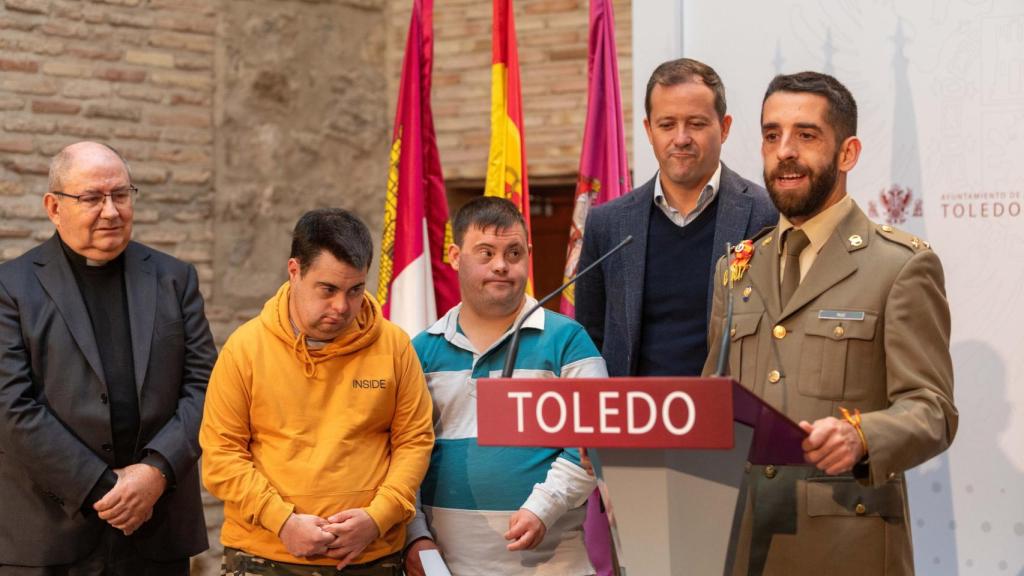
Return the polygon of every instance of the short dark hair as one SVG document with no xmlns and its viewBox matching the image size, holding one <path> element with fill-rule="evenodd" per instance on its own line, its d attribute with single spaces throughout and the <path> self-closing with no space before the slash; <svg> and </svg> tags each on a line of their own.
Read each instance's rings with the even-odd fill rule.
<svg viewBox="0 0 1024 576">
<path fill-rule="evenodd" d="M 699 61 L 687 58 L 682 58 L 661 63 L 653 72 L 647 84 L 645 99 L 645 107 L 646 117 L 650 119 L 651 109 L 651 96 L 655 85 L 667 87 L 693 82 L 698 79 L 712 91 L 715 97 L 714 108 L 720 120 L 724 119 L 727 110 L 724 84 L 719 76 L 713 68 Z"/>
<path fill-rule="evenodd" d="M 322 251 L 326 250 L 339 260 L 357 269 L 368 270 L 372 260 L 373 249 L 371 236 L 366 226 L 357 216 L 346 210 L 338 208 L 320 208 L 307 212 L 298 220 L 293 233 L 290 257 L 298 260 L 301 274 L 305 274 L 309 267 Z"/>
<path fill-rule="evenodd" d="M 856 135 L 857 129 L 857 104 L 851 93 L 844 85 L 831 75 L 812 71 L 806 71 L 793 74 L 775 76 L 768 86 L 762 104 L 762 116 L 765 101 L 773 94 L 777 92 L 810 93 L 822 96 L 829 102 L 829 108 L 826 119 L 836 134 L 836 144 L 841 143 L 849 137 Z"/>
<path fill-rule="evenodd" d="M 456 245 L 461 246 L 467 231 L 473 226 L 485 230 L 492 227 L 498 230 L 504 230 L 519 225 L 526 231 L 525 221 L 519 209 L 510 201 L 504 198 L 488 196 L 479 196 L 464 205 L 457 213 L 453 221 L 453 238 Z"/>
</svg>

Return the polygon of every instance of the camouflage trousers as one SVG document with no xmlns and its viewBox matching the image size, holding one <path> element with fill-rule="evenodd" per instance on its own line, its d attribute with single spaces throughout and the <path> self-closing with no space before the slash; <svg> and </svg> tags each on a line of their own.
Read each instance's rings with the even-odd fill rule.
<svg viewBox="0 0 1024 576">
<path fill-rule="evenodd" d="M 339 571 L 333 566 L 308 565 L 288 563 L 259 557 L 234 548 L 225 548 L 221 571 L 221 576 L 403 576 L 401 553 L 392 554 L 367 563 L 349 565 Z"/>
</svg>

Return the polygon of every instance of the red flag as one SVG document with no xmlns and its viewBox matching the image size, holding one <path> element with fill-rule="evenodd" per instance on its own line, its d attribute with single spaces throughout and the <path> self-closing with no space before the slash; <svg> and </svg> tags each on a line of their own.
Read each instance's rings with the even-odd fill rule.
<svg viewBox="0 0 1024 576">
<path fill-rule="evenodd" d="M 492 47 L 491 136 L 485 195 L 507 198 L 517 206 L 524 217 L 528 239 L 531 243 L 529 199 L 520 77 L 512 0 L 493 0 Z M 531 255 L 527 291 L 532 294 L 533 280 Z"/>
<path fill-rule="evenodd" d="M 399 91 L 387 187 L 379 280 L 377 296 L 385 316 L 414 336 L 460 301 L 457 277 L 448 262 L 447 247 L 452 237 L 443 178 L 436 141 L 430 102 L 433 51 L 432 0 L 414 0 Z"/>
<path fill-rule="evenodd" d="M 591 207 L 628 193 L 631 188 L 626 151 L 612 7 L 610 0 L 590 0 L 590 15 L 588 69 L 588 108 L 580 161 L 574 208 L 564 276 L 565 281 L 576 273 L 587 214 Z M 574 317 L 575 305 L 574 287 L 570 286 L 563 294 L 560 309 L 563 314 Z"/>
</svg>

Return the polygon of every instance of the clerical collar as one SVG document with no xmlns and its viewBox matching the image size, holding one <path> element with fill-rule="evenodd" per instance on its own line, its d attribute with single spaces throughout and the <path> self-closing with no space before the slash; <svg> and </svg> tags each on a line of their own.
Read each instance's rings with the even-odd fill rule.
<svg viewBox="0 0 1024 576">
<path fill-rule="evenodd" d="M 77 269 L 86 271 L 111 270 L 121 269 L 124 258 L 124 253 L 123 251 L 115 258 L 107 262 L 100 262 L 86 258 L 69 247 L 58 234 L 58 238 L 62 249 L 70 264 Z"/>
</svg>

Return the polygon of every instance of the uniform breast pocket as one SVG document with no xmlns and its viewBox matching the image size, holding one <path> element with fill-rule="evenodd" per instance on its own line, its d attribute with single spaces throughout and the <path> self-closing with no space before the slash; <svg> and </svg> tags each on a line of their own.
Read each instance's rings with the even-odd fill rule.
<svg viewBox="0 0 1024 576">
<path fill-rule="evenodd" d="M 730 332 L 731 343 L 730 348 L 730 373 L 735 380 L 740 381 L 756 372 L 757 353 L 756 344 L 756 338 L 751 338 L 756 332 L 762 316 L 761 312 L 749 313 L 735 314 Z"/>
<path fill-rule="evenodd" d="M 830 400 L 855 399 L 863 396 L 857 383 L 863 381 L 872 370 L 874 343 L 877 320 L 877 313 L 858 311 L 821 310 L 808 317 L 804 329 L 805 335 L 801 357 L 801 364 L 798 387 L 801 394 Z"/>
</svg>

